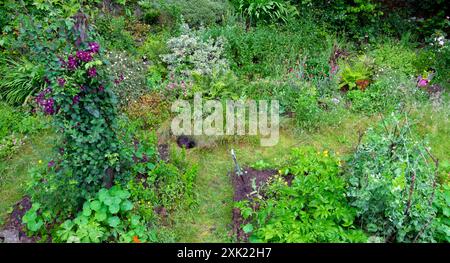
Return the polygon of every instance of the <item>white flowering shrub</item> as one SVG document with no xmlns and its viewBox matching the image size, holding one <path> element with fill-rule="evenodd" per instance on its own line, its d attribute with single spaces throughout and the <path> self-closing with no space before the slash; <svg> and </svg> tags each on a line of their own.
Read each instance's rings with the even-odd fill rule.
<svg viewBox="0 0 450 263">
<path fill-rule="evenodd" d="M 167 45 L 170 53 L 161 56 L 162 61 L 167 65 L 170 74 L 176 78 L 180 78 L 191 79 L 194 73 L 204 76 L 211 76 L 215 72 L 224 71 L 229 68 L 227 60 L 224 57 L 224 39 L 222 38 L 203 40 L 185 24 L 182 29 L 182 33 L 180 36 L 169 39 Z"/>
<path fill-rule="evenodd" d="M 129 56 L 126 52 L 119 52 L 116 51 L 112 52 L 107 52 L 106 55 L 107 60 L 111 63 L 110 68 L 110 73 L 113 78 L 114 84 L 112 88 L 116 96 L 117 96 L 119 105 L 123 106 L 135 101 L 144 94 L 149 91 L 147 84 L 146 76 L 148 67 L 147 63 Z"/>
</svg>

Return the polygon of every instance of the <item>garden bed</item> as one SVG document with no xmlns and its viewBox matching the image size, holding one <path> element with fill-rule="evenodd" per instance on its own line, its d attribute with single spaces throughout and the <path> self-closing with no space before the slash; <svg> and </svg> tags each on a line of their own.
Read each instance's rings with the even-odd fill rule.
<svg viewBox="0 0 450 263">
<path fill-rule="evenodd" d="M 233 201 L 236 202 L 241 201 L 246 199 L 252 202 L 252 198 L 251 198 L 255 191 L 253 188 L 254 185 L 258 188 L 264 185 L 272 176 L 277 174 L 277 170 L 256 170 L 252 168 L 244 168 L 243 171 L 243 175 L 239 175 L 235 172 L 231 173 L 232 183 L 234 190 Z M 249 235 L 243 231 L 242 226 L 246 224 L 248 220 L 244 220 L 242 216 L 239 208 L 233 207 L 233 214 L 232 218 L 233 222 L 233 233 L 236 238 L 238 242 L 247 242 Z"/>
</svg>

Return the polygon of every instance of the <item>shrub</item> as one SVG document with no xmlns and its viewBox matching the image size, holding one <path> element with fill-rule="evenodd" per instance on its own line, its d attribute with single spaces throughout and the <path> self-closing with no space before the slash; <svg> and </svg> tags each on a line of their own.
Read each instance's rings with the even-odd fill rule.
<svg viewBox="0 0 450 263">
<path fill-rule="evenodd" d="M 340 79 L 339 89 L 344 90 L 349 90 L 358 89 L 364 91 L 370 83 L 373 72 L 372 73 L 373 67 L 373 61 L 369 58 L 365 56 L 361 56 L 354 60 L 350 62 L 352 63 L 345 62 L 339 73 Z"/>
<path fill-rule="evenodd" d="M 300 0 L 299 3 L 301 16 L 308 15 L 309 13 L 313 13 L 317 19 L 325 22 L 338 30 L 344 30 L 349 34 L 359 39 L 365 38 L 370 34 L 375 31 L 376 28 L 380 26 L 379 19 L 383 13 L 380 9 L 380 5 L 377 1 L 367 0 L 357 0 L 353 1 L 339 0 L 332 1 L 324 0 Z"/>
<path fill-rule="evenodd" d="M 135 46 L 135 42 L 130 32 L 127 30 L 125 18 L 121 16 L 120 17 L 116 17 L 108 15 L 98 16 L 95 23 L 97 31 L 108 47 L 115 50 L 124 50 L 134 52 L 136 47 Z"/>
<path fill-rule="evenodd" d="M 366 141 L 360 144 L 348 163 L 348 179 L 349 185 L 347 193 L 351 201 L 351 205 L 357 209 L 358 216 L 365 230 L 374 235 L 381 237 L 387 241 L 408 242 L 422 241 L 426 242 L 431 240 L 432 234 L 428 223 L 435 218 L 435 211 L 432 206 L 436 182 L 435 168 L 429 156 L 426 146 L 419 142 L 413 137 L 407 119 L 393 115 L 374 128 L 368 130 Z"/>
<path fill-rule="evenodd" d="M 350 107 L 352 111 L 361 112 L 372 114 L 381 112 L 384 113 L 389 113 L 407 105 L 416 99 L 420 99 L 425 94 L 416 88 L 416 84 L 413 79 L 404 74 L 400 71 L 386 70 L 382 68 L 378 70 L 373 78 L 373 83 L 363 91 L 359 90 L 352 90 L 347 93 L 346 97 L 351 103 Z"/>
<path fill-rule="evenodd" d="M 381 44 L 371 52 L 374 59 L 374 62 L 377 67 L 382 68 L 386 70 L 390 69 L 395 70 L 401 72 L 407 76 L 412 77 L 426 69 L 417 69 L 417 64 L 416 59 L 418 55 L 415 51 L 406 46 L 401 43 L 395 43 L 388 42 Z"/>
<path fill-rule="evenodd" d="M 317 89 L 314 87 L 309 86 L 305 86 L 300 89 L 295 102 L 293 106 L 295 114 L 295 118 L 298 126 L 305 129 L 310 129 L 318 127 L 321 117 L 322 110 L 319 106 Z"/>
<path fill-rule="evenodd" d="M 102 186 L 112 185 L 114 180 L 123 179 L 119 173 L 120 163 L 120 146 L 117 142 L 116 99 L 111 90 L 111 81 L 108 76 L 100 55 L 99 45 L 95 42 L 85 43 L 75 52 L 70 53 L 62 62 L 62 66 L 52 81 L 52 87 L 45 90 L 35 99 L 46 114 L 55 115 L 55 124 L 58 132 L 62 132 L 63 142 L 60 146 L 62 150 L 61 159 L 64 172 L 69 172 L 81 188 L 82 195 L 89 197 L 91 194 L 95 194 Z"/>
<path fill-rule="evenodd" d="M 161 56 L 163 62 L 167 64 L 170 74 L 174 76 L 180 75 L 185 78 L 190 78 L 194 72 L 195 72 L 201 75 L 211 75 L 216 71 L 220 71 L 226 69 L 228 66 L 227 62 L 223 57 L 223 47 L 224 43 L 222 37 L 215 40 L 211 39 L 204 41 L 193 33 L 186 24 L 183 27 L 183 32 L 179 37 L 171 38 L 167 43 L 168 48 L 170 53 Z"/>
<path fill-rule="evenodd" d="M 250 219 L 250 225 L 244 226 L 244 231 L 251 232 L 250 242 L 289 242 L 293 243 L 316 242 L 363 242 L 367 240 L 365 234 L 354 226 L 355 210 L 348 205 L 345 196 L 345 180 L 340 174 L 340 160 L 327 151 L 319 152 L 311 148 L 294 148 L 287 163 L 280 171 L 280 175 L 273 179 L 262 194 L 262 198 L 255 198 L 256 204 L 248 207 L 244 201 L 238 204 L 244 218 Z M 286 182 L 284 176 L 293 176 L 290 187 Z M 252 211 L 252 207 L 257 207 L 256 211 Z"/>
<path fill-rule="evenodd" d="M 450 87 L 450 40 L 441 35 L 437 36 L 434 36 L 433 41 L 432 51 L 434 54 L 434 63 L 432 63 L 432 67 L 436 70 L 435 77 L 434 76 L 433 82 L 438 83 L 449 89 Z"/>
<path fill-rule="evenodd" d="M 110 63 L 109 68 L 109 74 L 114 80 L 114 85 L 111 86 L 112 90 L 117 97 L 118 101 L 118 106 L 121 107 L 125 106 L 131 102 L 135 102 L 140 97 L 148 92 L 149 90 L 146 77 L 147 71 L 147 63 L 136 59 L 125 52 L 112 51 L 110 52 L 106 52 L 105 59 Z"/>
<path fill-rule="evenodd" d="M 130 119 L 137 121 L 141 123 L 140 127 L 144 130 L 155 130 L 171 115 L 169 104 L 166 102 L 164 97 L 157 93 L 153 92 L 152 93 L 144 95 L 135 101 L 131 101 L 126 107 L 126 112 Z"/>
<path fill-rule="evenodd" d="M 222 0 L 168 0 L 167 4 L 177 9 L 182 16 L 183 19 L 189 26 L 197 28 L 201 26 L 209 26 L 221 22 L 231 6 L 228 5 L 228 1 Z"/>
</svg>

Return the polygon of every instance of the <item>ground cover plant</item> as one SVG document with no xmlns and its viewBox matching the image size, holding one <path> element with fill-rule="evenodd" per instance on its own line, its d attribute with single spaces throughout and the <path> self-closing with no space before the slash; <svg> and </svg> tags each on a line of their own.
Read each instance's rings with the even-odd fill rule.
<svg viewBox="0 0 450 263">
<path fill-rule="evenodd" d="M 450 242 L 450 155 L 449 91 L 450 85 L 450 13 L 444 0 L 379 1 L 365 0 L 344 1 L 278 0 L 95 0 L 73 1 L 43 0 L 5 1 L 0 2 L 0 242 L 154 243 L 159 242 L 267 242 L 274 243 L 359 242 L 413 243 Z M 265 134 L 228 134 L 209 136 L 202 134 L 176 134 L 172 126 L 179 99 L 190 105 L 196 101 L 196 95 L 201 95 L 203 110 L 199 115 L 193 106 L 188 122 L 203 117 L 231 101 L 264 101 L 277 100 L 279 107 L 279 141 L 273 147 L 260 146 Z M 223 129 L 230 121 L 223 110 L 214 121 L 224 120 Z M 242 117 L 248 122 L 253 117 L 247 114 Z"/>
</svg>

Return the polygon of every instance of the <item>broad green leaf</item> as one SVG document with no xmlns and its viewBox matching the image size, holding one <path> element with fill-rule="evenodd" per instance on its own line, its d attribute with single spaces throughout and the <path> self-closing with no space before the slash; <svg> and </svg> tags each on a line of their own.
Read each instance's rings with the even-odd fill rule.
<svg viewBox="0 0 450 263">
<path fill-rule="evenodd" d="M 120 208 L 120 205 L 116 203 L 114 203 L 109 206 L 109 210 L 111 214 L 115 214 L 119 212 Z"/>
<path fill-rule="evenodd" d="M 85 202 L 83 206 L 83 212 L 82 212 L 84 216 L 89 217 L 91 215 L 92 211 L 90 208 L 90 204 L 89 202 Z"/>
<path fill-rule="evenodd" d="M 117 227 L 120 223 L 120 219 L 116 216 L 114 216 L 109 218 L 108 219 L 107 221 L 109 225 L 110 226 L 114 228 Z"/>
<path fill-rule="evenodd" d="M 133 203 L 131 201 L 127 200 L 123 201 L 125 202 L 122 202 L 121 206 L 121 210 L 124 212 L 129 211 L 133 208 Z"/>
<path fill-rule="evenodd" d="M 95 211 L 99 211 L 101 207 L 101 203 L 97 200 L 95 200 L 90 203 L 90 208 Z"/>
<path fill-rule="evenodd" d="M 243 230 L 245 233 L 249 233 L 253 231 L 253 225 L 251 224 L 246 224 L 243 228 Z"/>
</svg>

